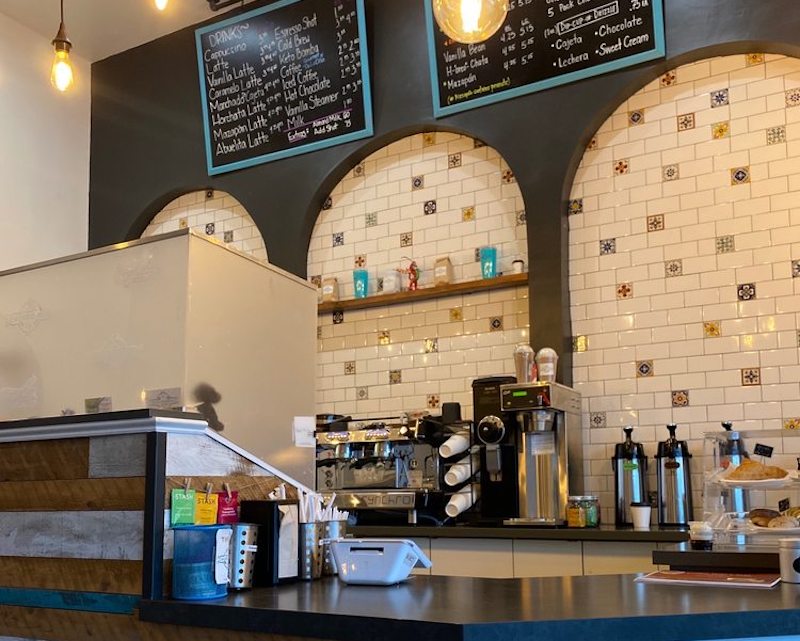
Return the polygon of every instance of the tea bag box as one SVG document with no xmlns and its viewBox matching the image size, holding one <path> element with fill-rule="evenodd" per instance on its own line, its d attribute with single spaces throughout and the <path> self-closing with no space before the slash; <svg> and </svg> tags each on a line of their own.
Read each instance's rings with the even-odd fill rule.
<svg viewBox="0 0 800 641">
<path fill-rule="evenodd" d="M 224 428 L 221 434 L 237 445 L 263 459 L 301 483 L 313 485 L 313 449 L 292 446 L 292 416 L 314 414 L 317 290 L 300 278 L 186 230 L 0 273 L 0 392 L 0 415 L 7 419 L 60 415 L 66 408 L 84 414 L 86 398 L 110 397 L 113 410 L 143 408 L 160 395 L 170 400 L 177 393 L 181 404 L 195 403 L 192 393 L 199 383 L 208 383 L 222 398 L 213 407 Z"/>
</svg>

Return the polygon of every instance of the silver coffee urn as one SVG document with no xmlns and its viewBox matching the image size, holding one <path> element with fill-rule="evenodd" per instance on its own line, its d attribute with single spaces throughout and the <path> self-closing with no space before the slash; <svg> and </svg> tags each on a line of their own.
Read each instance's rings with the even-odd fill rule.
<svg viewBox="0 0 800 641">
<path fill-rule="evenodd" d="M 677 428 L 676 424 L 668 424 L 667 428 L 669 432 L 669 439 L 659 442 L 656 455 L 657 467 L 658 521 L 659 525 L 680 525 L 687 526 L 689 521 L 693 519 L 693 512 L 690 463 L 691 456 L 686 441 L 680 441 L 676 439 L 675 434 Z"/>
<path fill-rule="evenodd" d="M 632 502 L 637 503 L 648 502 L 648 490 L 647 473 L 648 461 L 642 444 L 632 441 L 633 426 L 624 427 L 625 441 L 616 445 L 612 464 L 615 482 L 615 525 L 633 525 L 630 506 Z"/>
</svg>

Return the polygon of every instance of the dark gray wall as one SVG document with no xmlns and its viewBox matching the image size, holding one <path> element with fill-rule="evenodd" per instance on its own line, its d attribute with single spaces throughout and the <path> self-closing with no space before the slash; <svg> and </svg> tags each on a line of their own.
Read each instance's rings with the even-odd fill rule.
<svg viewBox="0 0 800 641">
<path fill-rule="evenodd" d="M 305 277 L 307 249 L 316 217 L 327 194 L 355 163 L 392 140 L 420 131 L 444 130 L 464 133 L 483 140 L 501 153 L 514 171 L 527 207 L 530 269 L 531 341 L 533 346 L 553 345 L 562 355 L 562 378 L 571 383 L 571 357 L 567 260 L 566 200 L 584 147 L 598 127 L 623 100 L 652 79 L 682 63 L 709 56 L 752 51 L 800 55 L 796 0 L 664 0 L 668 59 L 440 119 L 433 119 L 422 0 L 366 0 L 375 130 L 374 138 L 213 177 L 207 176 L 193 28 L 181 31 L 92 65 L 92 99 L 89 246 L 95 247 L 137 238 L 157 212 L 176 196 L 204 187 L 228 191 L 244 205 L 262 232 L 271 263 Z"/>
</svg>

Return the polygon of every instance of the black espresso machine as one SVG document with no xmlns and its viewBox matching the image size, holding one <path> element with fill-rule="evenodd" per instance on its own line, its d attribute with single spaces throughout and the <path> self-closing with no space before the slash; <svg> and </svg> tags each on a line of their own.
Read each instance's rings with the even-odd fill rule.
<svg viewBox="0 0 800 641">
<path fill-rule="evenodd" d="M 387 417 L 330 417 L 329 421 L 318 418 L 316 437 L 316 490 L 325 495 L 335 494 L 335 506 L 349 511 L 358 524 L 415 523 L 419 520 L 439 524 L 445 519 L 445 506 L 450 498 L 445 494 L 444 467 L 437 449 L 454 434 L 463 433 L 469 435 L 471 423 L 461 421 L 459 403 L 444 403 L 441 416 L 432 416 L 425 413 L 408 413 Z"/>
</svg>

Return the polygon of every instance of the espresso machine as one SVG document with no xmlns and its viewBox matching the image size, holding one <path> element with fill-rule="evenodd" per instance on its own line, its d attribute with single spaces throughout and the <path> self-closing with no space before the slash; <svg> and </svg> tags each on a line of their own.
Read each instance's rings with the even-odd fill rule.
<svg viewBox="0 0 800 641">
<path fill-rule="evenodd" d="M 580 424 L 580 396 L 575 390 L 551 381 L 517 383 L 510 377 L 478 380 L 473 383 L 476 431 L 477 439 L 483 444 L 481 456 L 481 516 L 486 519 L 499 519 L 510 525 L 530 525 L 555 526 L 564 525 L 568 493 L 583 494 L 582 439 Z"/>
</svg>

